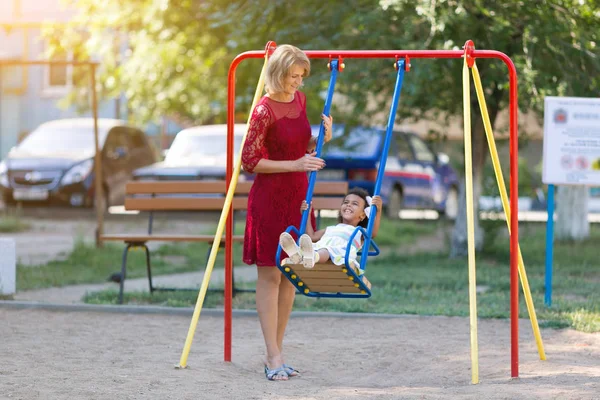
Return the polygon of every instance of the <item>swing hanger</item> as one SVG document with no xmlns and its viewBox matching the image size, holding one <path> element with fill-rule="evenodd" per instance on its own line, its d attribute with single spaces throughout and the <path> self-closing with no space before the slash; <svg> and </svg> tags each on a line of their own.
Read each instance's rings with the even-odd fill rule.
<svg viewBox="0 0 600 400">
<path fill-rule="evenodd" d="M 410 61 L 410 59 L 408 55 L 404 56 L 405 62 L 404 68 L 406 72 L 410 71 L 411 66 Z M 398 68 L 398 61 L 399 57 L 395 55 L 395 59 L 394 68 L 397 72 Z"/>
<path fill-rule="evenodd" d="M 276 42 L 274 41 L 268 41 L 265 47 L 265 51 L 266 55 L 271 56 L 275 50 L 277 46 Z"/>
<path fill-rule="evenodd" d="M 473 54 L 475 50 L 474 43 L 472 40 L 466 40 L 464 47 L 463 45 L 464 52 L 464 56 L 466 59 L 468 67 L 471 68 L 474 66 L 475 58 Z"/>
<path fill-rule="evenodd" d="M 338 65 L 338 71 L 341 72 L 344 70 L 345 66 L 343 60 L 344 59 L 340 56 L 337 57 Z M 332 70 L 331 65 L 332 58 L 330 54 L 329 58 L 329 62 L 328 60 L 327 66 L 330 72 Z"/>
</svg>

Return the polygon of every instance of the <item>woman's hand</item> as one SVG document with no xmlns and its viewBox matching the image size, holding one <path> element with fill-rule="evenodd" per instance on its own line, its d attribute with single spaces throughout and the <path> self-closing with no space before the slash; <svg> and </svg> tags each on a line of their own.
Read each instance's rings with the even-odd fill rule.
<svg viewBox="0 0 600 400">
<path fill-rule="evenodd" d="M 302 157 L 298 159 L 293 162 L 293 171 L 300 171 L 304 172 L 309 171 L 316 171 L 320 170 L 324 168 L 325 164 L 324 160 L 315 156 L 317 152 L 313 152 Z"/>
<path fill-rule="evenodd" d="M 331 116 L 327 116 L 323 114 L 322 115 L 322 119 L 324 123 L 325 132 L 324 141 L 326 143 L 330 141 L 332 137 L 332 127 L 333 119 Z"/>
</svg>

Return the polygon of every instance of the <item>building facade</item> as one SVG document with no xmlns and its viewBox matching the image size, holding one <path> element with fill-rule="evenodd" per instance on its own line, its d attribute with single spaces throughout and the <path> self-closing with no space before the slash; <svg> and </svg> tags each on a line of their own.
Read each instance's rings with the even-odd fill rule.
<svg viewBox="0 0 600 400">
<path fill-rule="evenodd" d="M 91 112 L 80 114 L 75 109 L 60 107 L 60 100 L 73 88 L 73 65 L 21 65 L 5 64 L 9 61 L 17 62 L 36 60 L 49 60 L 46 56 L 48 45 L 41 32 L 45 26 L 64 26 L 75 14 L 75 10 L 66 8 L 61 0 L 1 0 L 0 5 L 0 159 L 4 158 L 10 149 L 17 144 L 20 139 L 42 123 L 50 120 L 82 116 L 91 116 Z M 114 118 L 120 116 L 118 101 L 108 101 L 98 105 L 99 117 Z M 65 54 L 61 59 L 71 61 L 71 55 Z"/>
</svg>

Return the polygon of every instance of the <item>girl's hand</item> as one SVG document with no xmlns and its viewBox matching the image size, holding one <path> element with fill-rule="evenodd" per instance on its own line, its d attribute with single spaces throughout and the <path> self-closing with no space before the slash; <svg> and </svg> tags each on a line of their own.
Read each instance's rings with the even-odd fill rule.
<svg viewBox="0 0 600 400">
<path fill-rule="evenodd" d="M 298 159 L 293 162 L 293 171 L 299 171 L 303 172 L 308 171 L 317 171 L 325 167 L 325 163 L 323 159 L 316 157 L 315 158 L 316 152 L 311 153 L 306 155 Z"/>
<path fill-rule="evenodd" d="M 306 204 L 306 200 L 303 200 L 301 206 L 301 214 L 306 210 L 309 208 L 307 202 Z M 311 202 L 311 206 L 312 208 L 312 204 Z"/>
<path fill-rule="evenodd" d="M 371 205 L 376 206 L 378 211 L 381 211 L 382 209 L 382 200 L 380 196 L 373 196 L 372 198 Z"/>
<path fill-rule="evenodd" d="M 325 132 L 324 141 L 326 143 L 330 141 L 332 137 L 332 127 L 333 119 L 331 116 L 327 116 L 323 114 L 322 115 L 322 119 L 324 123 Z"/>
</svg>

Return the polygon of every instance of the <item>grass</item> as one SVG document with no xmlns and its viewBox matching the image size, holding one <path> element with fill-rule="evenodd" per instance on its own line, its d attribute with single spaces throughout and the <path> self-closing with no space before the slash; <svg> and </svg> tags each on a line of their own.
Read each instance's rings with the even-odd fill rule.
<svg viewBox="0 0 600 400">
<path fill-rule="evenodd" d="M 373 296 L 367 300 L 347 299 L 317 299 L 298 296 L 295 303 L 295 310 L 432 315 L 468 316 L 469 310 L 467 260 L 450 260 L 445 253 L 436 253 L 407 256 L 394 254 L 381 257 L 368 265 L 367 274 L 374 287 Z M 526 266 L 538 318 L 541 326 L 558 328 L 569 327 L 586 332 L 600 332 L 600 296 L 597 292 L 598 283 L 589 282 L 577 269 L 557 268 L 552 308 L 544 307 L 543 266 Z M 477 294 L 478 316 L 484 318 L 508 318 L 510 314 L 509 303 L 510 286 L 507 265 L 498 263 L 491 259 L 484 258 L 477 263 L 477 275 L 478 287 L 484 291 Z M 186 307 L 196 304 L 197 292 L 159 293 L 152 295 L 140 292 L 126 293 L 126 301 L 132 304 L 156 304 L 168 306 Z M 89 303 L 116 304 L 116 291 L 90 293 L 84 300 Z M 236 295 L 233 302 L 235 309 L 255 309 L 254 295 L 250 293 L 241 293 Z M 208 293 L 204 303 L 205 307 L 221 307 L 223 301 L 221 293 Z M 528 318 L 524 296 L 520 294 L 520 317 Z"/>
<path fill-rule="evenodd" d="M 78 239 L 72 252 L 66 255 L 64 259 L 52 261 L 44 265 L 34 266 L 27 266 L 19 265 L 17 269 L 17 290 L 28 290 L 69 285 L 104 282 L 113 272 L 120 271 L 124 246 L 122 243 L 107 243 L 101 248 L 97 248 L 92 244 Z M 157 275 L 202 270 L 206 267 L 207 255 L 210 248 L 207 243 L 196 243 L 174 242 L 165 244 L 151 252 L 151 262 L 153 275 Z M 436 228 L 435 224 L 423 225 L 414 222 L 406 223 L 395 221 L 386 221 L 381 224 L 380 235 L 382 245 L 391 244 L 393 240 L 399 240 L 403 243 L 410 243 L 416 241 L 417 236 L 434 232 Z M 142 248 L 128 253 L 127 278 L 146 277 L 145 254 Z M 233 248 L 234 263 L 241 264 L 242 254 L 242 244 L 236 243 Z M 215 268 L 222 268 L 224 264 L 224 252 L 220 249 L 215 262 Z M 235 233 L 243 234 L 243 226 L 237 223 Z M 333 223 L 333 220 L 324 220 L 321 225 Z M 406 229 L 401 229 L 404 224 Z M 215 229 L 207 233 L 213 233 Z"/>
<path fill-rule="evenodd" d="M 14 211 L 9 210 L 5 210 L 0 216 L 0 233 L 16 233 L 26 231 L 30 229 L 30 224 L 25 221 L 21 218 L 21 213 L 18 209 Z"/>
<path fill-rule="evenodd" d="M 435 233 L 445 223 L 434 221 L 420 222 L 383 220 L 377 242 L 382 248 L 382 254 L 368 262 L 367 275 L 374 288 L 371 299 L 316 299 L 298 296 L 295 305 L 295 310 L 387 313 L 402 314 L 468 316 L 469 311 L 467 259 L 449 259 L 446 252 L 433 251 L 409 254 L 401 248 Z M 540 326 L 559 328 L 568 327 L 587 332 L 600 332 L 600 272 L 597 268 L 597 244 L 600 240 L 600 226 L 592 225 L 590 239 L 576 243 L 555 243 L 554 255 L 553 305 L 549 308 L 544 306 L 545 248 L 545 224 L 531 223 L 521 225 L 520 231 L 523 255 Z M 19 290 L 32 288 L 101 281 L 120 268 L 122 245 L 113 244 L 99 250 L 79 242 L 67 259 L 38 267 L 19 267 L 18 275 Z M 483 318 L 509 318 L 509 250 L 505 223 L 499 220 L 497 224 L 487 224 L 486 229 L 490 239 L 482 252 L 477 255 L 478 315 Z M 158 274 L 188 271 L 204 267 L 207 244 L 168 244 L 152 252 L 153 271 Z M 159 292 L 152 295 L 140 292 L 125 293 L 125 301 L 130 304 L 157 304 L 176 307 L 192 306 L 196 303 L 197 291 L 185 292 Z M 132 252 L 128 272 L 128 278 L 145 276 L 144 252 Z M 89 303 L 116 303 L 117 293 L 112 290 L 88 294 L 84 300 Z M 254 293 L 238 293 L 233 300 L 234 308 L 254 309 Z M 208 292 L 204 307 L 221 307 L 223 302 L 222 293 Z M 524 297 L 521 292 L 520 317 L 528 318 Z M 241 256 L 241 248 L 236 246 L 234 258 L 239 266 Z M 214 268 L 223 267 L 222 253 L 220 253 Z M 239 284 L 240 287 L 252 288 L 254 284 Z M 175 263 L 171 262 L 174 255 L 180 260 Z"/>
</svg>

